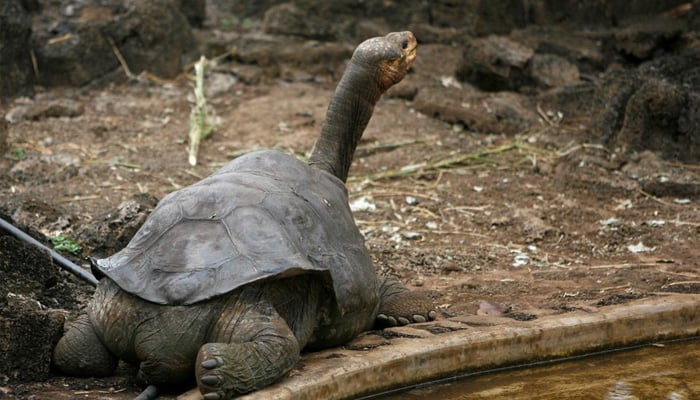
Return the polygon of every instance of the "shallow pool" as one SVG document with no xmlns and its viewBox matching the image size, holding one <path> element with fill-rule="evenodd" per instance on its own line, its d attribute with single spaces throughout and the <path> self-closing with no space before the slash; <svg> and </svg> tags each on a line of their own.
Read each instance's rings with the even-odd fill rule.
<svg viewBox="0 0 700 400">
<path fill-rule="evenodd" d="M 462 400 L 477 399 L 536 399 L 540 400 L 565 399 L 644 400 L 648 399 L 681 400 L 700 399 L 700 339 L 689 340 L 643 347 L 560 362 L 486 373 L 415 388 L 370 398 L 386 400 L 429 399 Z"/>
</svg>

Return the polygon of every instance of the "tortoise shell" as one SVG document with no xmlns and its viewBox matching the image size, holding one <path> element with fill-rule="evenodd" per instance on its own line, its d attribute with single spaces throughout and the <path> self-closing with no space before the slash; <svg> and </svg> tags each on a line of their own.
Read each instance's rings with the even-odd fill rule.
<svg viewBox="0 0 700 400">
<path fill-rule="evenodd" d="M 376 275 L 362 236 L 355 224 L 348 205 L 347 193 L 343 182 L 331 174 L 308 166 L 290 155 L 270 150 L 250 153 L 234 160 L 212 175 L 190 186 L 174 192 L 163 198 L 144 224 L 125 248 L 108 258 L 95 261 L 95 267 L 124 290 L 150 302 L 171 305 L 186 305 L 206 300 L 256 281 L 316 272 L 330 277 L 341 314 L 365 307 L 377 298 Z"/>
</svg>

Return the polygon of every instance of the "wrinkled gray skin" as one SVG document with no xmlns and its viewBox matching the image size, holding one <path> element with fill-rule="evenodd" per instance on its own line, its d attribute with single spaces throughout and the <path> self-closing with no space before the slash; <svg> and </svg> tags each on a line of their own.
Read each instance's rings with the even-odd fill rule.
<svg viewBox="0 0 700 400">
<path fill-rule="evenodd" d="M 429 299 L 420 293 L 408 291 L 398 281 L 378 279 L 349 209 L 344 185 L 355 149 L 381 94 L 404 77 L 415 58 L 416 40 L 409 31 L 366 40 L 355 51 L 334 96 L 308 166 L 290 156 L 276 151 L 255 152 L 234 160 L 212 176 L 165 197 L 126 248 L 111 257 L 94 262 L 98 273 L 103 276 L 85 313 L 70 325 L 54 351 L 54 365 L 62 372 L 73 375 L 104 376 L 112 374 L 119 358 L 139 366 L 139 378 L 145 383 L 170 387 L 195 380 L 205 399 L 225 399 L 269 385 L 286 375 L 299 360 L 301 349 L 339 345 L 370 328 L 430 320 L 436 318 Z"/>
</svg>

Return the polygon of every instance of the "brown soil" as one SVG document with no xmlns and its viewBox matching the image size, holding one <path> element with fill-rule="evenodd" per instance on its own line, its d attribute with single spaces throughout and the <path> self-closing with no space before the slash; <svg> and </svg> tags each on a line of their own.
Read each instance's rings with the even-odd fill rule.
<svg viewBox="0 0 700 400">
<path fill-rule="evenodd" d="M 371 207 L 354 213 L 380 273 L 395 275 L 413 289 L 428 290 L 443 318 L 477 313 L 510 315 L 516 320 L 579 309 L 595 312 L 597 308 L 670 292 L 700 293 L 700 226 L 698 193 L 687 188 L 700 182 L 700 169 L 695 165 L 682 165 L 644 152 L 621 163 L 590 136 L 586 120 L 543 121 L 542 127 L 512 136 L 468 131 L 415 111 L 410 100 L 388 96 L 379 103 L 356 156 L 348 186 L 351 204 Z M 77 115 L 53 117 L 48 113 L 10 125 L 7 140 L 9 147 L 23 153 L 22 159 L 1 159 L 2 212 L 21 226 L 51 236 L 60 234 L 96 245 L 85 248 L 83 255 L 100 255 L 118 250 L 103 246 L 102 254 L 94 250 L 110 238 L 86 236 L 92 227 L 125 202 L 144 192 L 157 198 L 204 177 L 243 152 L 260 148 L 277 148 L 303 155 L 310 152 L 334 85 L 332 76 L 320 82 L 277 80 L 251 85 L 239 82 L 225 93 L 209 99 L 222 121 L 214 134 L 203 142 L 199 152 L 199 165 L 193 168 L 186 163 L 191 87 L 185 78 L 161 84 L 145 80 L 98 89 L 54 89 L 41 92 L 27 106 L 36 111 L 60 101 L 78 109 Z M 126 368 L 119 377 L 107 379 L 76 379 L 53 376 L 48 382 L 0 385 L 0 397 L 33 398 L 130 398 L 138 391 Z M 86 295 L 61 297 L 48 307 L 76 311 L 75 297 L 84 302 Z M 417 61 L 416 70 L 431 76 L 430 64 Z M 661 189 L 651 194 L 641 182 L 656 182 Z M 71 279 L 71 290 L 90 292 Z"/>
</svg>

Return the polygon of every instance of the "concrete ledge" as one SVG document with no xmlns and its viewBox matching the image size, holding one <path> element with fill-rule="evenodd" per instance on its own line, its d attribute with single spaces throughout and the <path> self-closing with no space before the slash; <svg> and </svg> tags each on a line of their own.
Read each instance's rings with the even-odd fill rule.
<svg viewBox="0 0 700 400">
<path fill-rule="evenodd" d="M 557 358 L 634 344 L 691 336 L 700 334 L 700 295 L 673 295 L 651 298 L 603 309 L 594 313 L 579 311 L 522 322 L 510 320 L 505 325 L 502 318 L 494 318 L 493 326 L 472 326 L 468 318 L 446 320 L 414 325 L 406 330 L 399 330 L 396 334 L 412 336 L 383 339 L 375 334 L 367 334 L 343 349 L 330 349 L 304 355 L 301 366 L 280 383 L 240 398 L 248 400 L 277 399 L 348 399 L 465 372 L 532 361 Z M 185 398 L 197 398 L 192 391 Z M 422 330 L 420 334 L 411 334 L 412 330 Z"/>
</svg>

